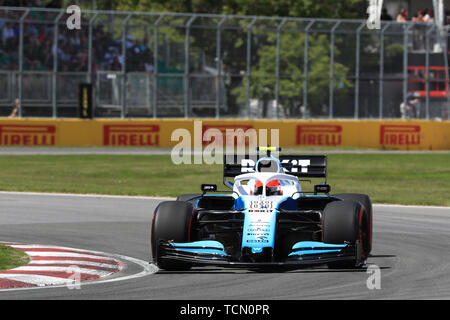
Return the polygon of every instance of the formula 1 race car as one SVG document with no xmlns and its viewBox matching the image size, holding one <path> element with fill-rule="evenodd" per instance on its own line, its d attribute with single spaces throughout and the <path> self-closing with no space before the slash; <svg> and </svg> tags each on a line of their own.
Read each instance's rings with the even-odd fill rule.
<svg viewBox="0 0 450 320">
<path fill-rule="evenodd" d="M 224 156 L 223 182 L 231 191 L 217 191 L 217 186 L 213 184 L 202 184 L 202 194 L 184 194 L 179 196 L 176 201 L 164 201 L 157 206 L 152 218 L 150 234 L 152 262 L 164 270 L 186 270 L 192 267 L 209 265 L 235 267 L 297 267 L 305 265 L 324 264 L 331 268 L 357 268 L 364 265 L 372 247 L 372 204 L 369 196 L 362 194 L 340 194 L 330 195 L 330 187 L 326 182 L 326 156 L 282 155 L 278 158 L 271 156 L 271 151 L 282 151 L 279 147 L 258 148 L 255 156 L 245 155 Z M 314 191 L 303 191 L 300 183 L 305 178 L 325 178 L 325 181 L 314 186 Z M 260 157 L 262 151 L 267 153 Z"/>
</svg>

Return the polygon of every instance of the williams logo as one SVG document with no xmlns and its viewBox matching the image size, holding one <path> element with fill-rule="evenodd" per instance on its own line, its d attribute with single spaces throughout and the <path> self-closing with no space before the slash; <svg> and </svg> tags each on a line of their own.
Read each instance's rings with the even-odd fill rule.
<svg viewBox="0 0 450 320">
<path fill-rule="evenodd" d="M 160 129 L 159 125 L 136 124 L 128 125 L 122 125 L 117 124 L 113 125 L 104 125 L 104 132 L 103 145 L 106 146 L 159 146 L 159 133 Z"/>
<path fill-rule="evenodd" d="M 342 125 L 297 125 L 297 145 L 330 146 L 336 146 L 342 144 Z"/>
<path fill-rule="evenodd" d="M 416 125 L 380 125 L 380 145 L 391 145 L 395 146 L 406 145 L 420 145 L 420 138 L 421 130 L 420 126 Z"/>
<path fill-rule="evenodd" d="M 56 127 L 53 125 L 26 125 L 4 124 L 0 124 L 0 145 L 7 146 L 11 146 L 15 145 L 20 146 L 46 146 L 55 145 L 55 137 Z"/>
</svg>

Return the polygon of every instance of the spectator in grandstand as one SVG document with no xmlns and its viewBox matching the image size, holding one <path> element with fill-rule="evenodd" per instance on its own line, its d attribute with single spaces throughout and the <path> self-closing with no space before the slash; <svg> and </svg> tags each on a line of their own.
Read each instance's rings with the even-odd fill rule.
<svg viewBox="0 0 450 320">
<path fill-rule="evenodd" d="M 423 21 L 429 23 L 435 22 L 434 21 L 433 14 L 432 10 L 431 10 L 427 8 L 426 8 L 423 13 Z"/>
<path fill-rule="evenodd" d="M 416 19 L 415 22 L 424 22 L 424 11 L 423 9 L 419 9 L 416 15 Z"/>
<path fill-rule="evenodd" d="M 154 72 L 154 68 L 153 64 L 152 64 L 148 62 L 144 62 L 144 71 L 152 73 Z"/>
<path fill-rule="evenodd" d="M 413 31 L 413 46 L 414 50 L 424 50 L 425 48 L 424 38 L 426 31 L 426 27 L 424 26 L 415 26 L 412 31 Z M 424 22 L 423 9 L 419 9 L 416 14 L 412 17 L 411 21 L 414 22 L 422 23 Z"/>
<path fill-rule="evenodd" d="M 47 65 L 49 57 L 51 57 L 47 50 L 49 50 L 44 44 L 40 42 L 37 34 L 33 33 L 25 36 L 24 39 L 24 70 L 29 70 L 40 71 L 45 70 L 45 66 Z"/>
<path fill-rule="evenodd" d="M 3 21 L 4 16 L 5 18 L 5 13 L 4 11 L 0 11 L 0 29 L 4 29 L 3 28 L 5 25 L 5 21 Z M 0 7 L 1 5 L 1 0 L 0 1 Z"/>
<path fill-rule="evenodd" d="M 396 21 L 398 22 L 402 22 L 402 23 L 407 21 L 408 19 L 408 13 L 405 9 L 401 9 L 398 15 L 397 16 Z"/>
<path fill-rule="evenodd" d="M 27 18 L 24 27 L 24 44 L 23 49 L 24 57 L 23 62 L 25 71 L 38 70 L 53 70 L 53 57 L 55 53 L 53 26 L 49 24 L 29 23 Z M 58 70 L 63 71 L 86 71 L 88 66 L 87 33 L 71 31 L 65 28 L 60 28 L 58 36 Z M 121 71 L 123 62 L 122 51 L 122 38 L 115 39 L 111 29 L 104 25 L 96 25 L 93 30 L 93 70 L 104 70 Z M 3 23 L 0 34 L 0 70 L 17 70 L 20 29 L 18 24 L 2 21 L 0 16 L 0 25 Z M 154 68 L 152 52 L 148 46 L 148 41 L 146 37 L 134 40 L 129 34 L 126 41 L 127 71 L 153 72 Z M 44 6 L 48 1 L 35 0 L 19 2 L 25 6 Z M 33 20 L 53 21 L 54 17 L 44 17 L 33 16 Z M 46 7 L 60 8 L 60 1 L 53 1 Z M 20 15 L 14 17 L 12 12 L 8 12 L 8 17 L 18 21 Z M 12 5 L 7 0 L 0 0 L 0 5 Z M 6 14 L 0 11 L 0 15 Z"/>
<path fill-rule="evenodd" d="M 8 47 L 8 42 L 9 40 L 14 38 L 15 37 L 15 33 L 13 27 L 11 23 L 6 23 L 6 24 L 2 29 L 2 37 L 3 47 Z"/>
<path fill-rule="evenodd" d="M 401 117 L 403 119 L 419 118 L 420 108 L 420 100 L 412 96 L 408 96 L 407 98 L 406 105 L 403 101 L 400 105 L 400 109 Z"/>
<path fill-rule="evenodd" d="M 10 57 L 5 51 L 1 50 L 0 50 L 0 70 L 10 70 L 12 65 L 12 62 Z"/>
<path fill-rule="evenodd" d="M 142 71 L 153 72 L 154 67 L 153 66 L 153 57 L 148 46 L 147 45 L 148 41 L 147 37 L 142 40 L 139 39 L 135 41 L 133 45 L 127 52 L 127 71 Z"/>
<path fill-rule="evenodd" d="M 389 14 L 386 8 L 383 8 L 382 11 L 380 19 L 386 21 L 390 21 L 394 19 L 389 15 Z"/>
<path fill-rule="evenodd" d="M 9 118 L 14 118 L 16 117 L 19 110 L 20 105 L 20 101 L 19 99 L 15 99 L 15 105 L 10 115 L 9 114 Z"/>
</svg>

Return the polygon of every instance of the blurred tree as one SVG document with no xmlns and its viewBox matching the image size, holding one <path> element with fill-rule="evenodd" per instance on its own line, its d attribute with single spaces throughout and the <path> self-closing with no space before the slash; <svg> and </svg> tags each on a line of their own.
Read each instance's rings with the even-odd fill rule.
<svg viewBox="0 0 450 320">
<path fill-rule="evenodd" d="M 303 101 L 304 71 L 304 49 L 305 33 L 284 33 L 281 38 L 280 47 L 280 65 L 281 75 L 279 83 L 279 99 L 280 111 L 286 116 L 299 116 Z M 322 112 L 320 107 L 329 103 L 328 98 L 330 63 L 330 59 L 328 51 L 330 44 L 326 35 L 310 35 L 308 41 L 309 45 L 308 78 L 315 81 L 308 81 L 308 97 L 309 113 L 318 115 Z M 269 95 L 271 100 L 275 98 L 276 47 L 272 45 L 264 45 L 258 52 L 257 64 L 252 68 L 250 92 L 250 97 L 262 100 L 265 96 Z M 343 78 L 344 83 L 340 83 L 349 89 L 352 85 L 346 78 L 348 67 L 336 62 L 334 72 L 336 78 Z M 237 98 L 237 102 L 244 105 L 247 97 L 246 90 L 247 79 L 244 79 L 244 85 L 232 89 Z M 339 55 L 339 51 L 335 47 L 335 55 Z M 335 89 L 339 83 L 335 82 Z M 340 90 L 340 94 L 344 93 Z"/>
</svg>

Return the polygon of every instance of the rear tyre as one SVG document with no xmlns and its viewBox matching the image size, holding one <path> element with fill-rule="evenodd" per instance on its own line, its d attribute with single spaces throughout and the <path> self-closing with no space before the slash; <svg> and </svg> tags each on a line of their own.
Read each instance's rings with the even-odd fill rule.
<svg viewBox="0 0 450 320">
<path fill-rule="evenodd" d="M 157 245 L 160 240 L 172 240 L 175 242 L 189 242 L 189 231 L 193 208 L 191 203 L 180 201 L 166 201 L 159 204 L 153 215 L 151 227 L 151 248 L 152 260 L 160 269 L 169 270 L 190 270 L 191 264 L 177 261 L 161 261 L 158 252 L 158 247 Z"/>
<path fill-rule="evenodd" d="M 323 213 L 322 228 L 323 242 L 334 244 L 342 244 L 345 242 L 352 244 L 356 244 L 357 240 L 361 241 L 364 248 L 364 239 L 362 239 L 362 233 L 361 231 L 364 227 L 362 218 L 365 213 L 365 209 L 359 202 L 353 201 L 336 201 L 328 204 L 325 208 Z M 328 264 L 328 268 L 355 268 L 357 263 L 356 259 L 334 262 Z"/>
<path fill-rule="evenodd" d="M 337 194 L 333 196 L 337 197 L 344 200 L 355 201 L 360 202 L 364 206 L 366 215 L 363 218 L 365 221 L 366 228 L 362 231 L 365 245 L 364 250 L 367 256 L 369 255 L 372 250 L 372 245 L 373 215 L 373 211 L 371 199 L 368 195 L 363 194 L 349 193 L 344 194 Z"/>
</svg>

